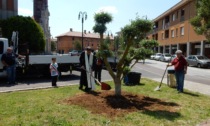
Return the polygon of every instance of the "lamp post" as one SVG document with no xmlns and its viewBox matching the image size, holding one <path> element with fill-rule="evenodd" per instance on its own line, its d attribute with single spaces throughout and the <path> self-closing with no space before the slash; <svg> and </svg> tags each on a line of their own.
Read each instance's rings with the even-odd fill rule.
<svg viewBox="0 0 210 126">
<path fill-rule="evenodd" d="M 82 51 L 84 49 L 83 44 L 83 28 L 84 20 L 88 19 L 87 18 L 87 12 L 84 12 L 80 11 L 78 16 L 78 20 L 82 19 L 81 20 L 82 24 Z"/>
</svg>

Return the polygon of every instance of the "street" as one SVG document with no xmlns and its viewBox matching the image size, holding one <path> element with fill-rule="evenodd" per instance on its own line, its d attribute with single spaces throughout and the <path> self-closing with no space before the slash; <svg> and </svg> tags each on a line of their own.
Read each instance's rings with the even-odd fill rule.
<svg viewBox="0 0 210 126">
<path fill-rule="evenodd" d="M 0 92 L 5 92 L 9 91 L 22 90 L 33 89 L 42 88 L 46 88 L 51 87 L 51 80 L 50 78 L 42 77 L 26 77 L 22 78 L 18 78 L 18 83 L 17 85 L 8 87 L 6 84 L 6 78 L 1 78 L 0 83 Z M 134 71 L 142 73 L 142 77 L 145 78 L 149 78 L 160 82 L 163 75 L 167 63 L 151 60 L 146 60 L 145 65 L 141 62 L 137 63 L 134 67 L 132 71 Z M 201 69 L 194 67 L 188 67 L 188 71 L 186 76 L 186 80 L 191 86 L 191 82 L 192 82 L 197 84 L 195 88 L 197 88 L 197 85 L 203 85 L 210 86 L 210 76 L 209 78 L 210 73 L 210 69 Z M 58 86 L 63 86 L 74 85 L 79 84 L 80 74 L 80 72 L 74 70 L 72 75 L 69 75 L 69 73 L 61 73 L 63 74 L 62 78 L 58 81 Z M 110 76 L 106 70 L 102 70 L 102 80 L 104 81 L 111 80 Z M 166 75 L 164 79 L 165 81 L 166 79 Z M 210 92 L 207 89 L 206 92 Z M 166 81 L 163 82 L 166 83 Z"/>
<path fill-rule="evenodd" d="M 163 75 L 164 71 L 166 68 L 167 63 L 153 60 L 146 60 L 145 64 L 139 63 L 135 66 L 134 66 L 133 70 L 135 70 L 142 73 L 142 77 L 149 78 L 161 78 Z M 204 69 L 193 67 L 188 67 L 187 73 L 186 76 L 186 80 L 189 81 L 200 83 L 208 85 L 210 85 L 210 76 L 209 78 L 210 73 L 210 69 Z M 173 69 L 173 67 L 168 67 L 171 69 Z"/>
</svg>

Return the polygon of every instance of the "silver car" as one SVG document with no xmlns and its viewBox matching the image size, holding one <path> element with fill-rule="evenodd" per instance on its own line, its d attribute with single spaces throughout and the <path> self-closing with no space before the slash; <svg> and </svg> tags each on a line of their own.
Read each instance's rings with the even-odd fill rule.
<svg viewBox="0 0 210 126">
<path fill-rule="evenodd" d="M 210 67 L 210 59 L 204 56 L 198 55 L 191 55 L 186 58 L 186 59 L 188 63 L 189 66 L 197 66 L 199 68 L 204 67 L 208 68 L 206 67 Z"/>
<path fill-rule="evenodd" d="M 154 60 L 155 56 L 156 55 L 151 55 L 150 58 L 152 60 Z"/>
<path fill-rule="evenodd" d="M 160 61 L 167 62 L 171 61 L 171 56 L 172 58 L 171 54 L 165 53 L 161 55 L 160 60 Z"/>
<path fill-rule="evenodd" d="M 156 53 L 154 57 L 155 60 L 160 60 L 161 55 L 163 54 L 161 53 Z"/>
</svg>

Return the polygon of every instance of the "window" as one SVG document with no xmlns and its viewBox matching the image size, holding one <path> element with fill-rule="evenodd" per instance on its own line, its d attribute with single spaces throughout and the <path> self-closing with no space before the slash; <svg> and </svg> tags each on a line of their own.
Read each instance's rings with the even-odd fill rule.
<svg viewBox="0 0 210 126">
<path fill-rule="evenodd" d="M 162 22 L 162 29 L 166 28 L 165 27 L 165 19 L 163 19 Z"/>
<path fill-rule="evenodd" d="M 174 30 L 171 30 L 171 37 L 174 38 L 176 36 L 174 34 Z"/>
<path fill-rule="evenodd" d="M 178 19 L 179 15 L 179 11 L 177 11 L 176 15 L 176 19 Z"/>
<path fill-rule="evenodd" d="M 14 1 L 12 0 L 7 0 L 7 10 L 9 10 L 13 11 L 14 9 Z"/>
<path fill-rule="evenodd" d="M 73 42 L 74 41 L 74 37 L 72 37 Z"/>
<path fill-rule="evenodd" d="M 185 9 L 182 9 L 181 12 L 181 16 L 184 16 L 185 14 Z"/>
<path fill-rule="evenodd" d="M 176 37 L 178 37 L 178 28 L 176 28 Z"/>
<path fill-rule="evenodd" d="M 169 38 L 169 30 L 166 30 L 165 33 L 165 38 Z"/>
<path fill-rule="evenodd" d="M 172 21 L 175 21 L 176 20 L 176 16 L 175 12 L 172 16 Z"/>
<path fill-rule="evenodd" d="M 184 27 L 181 27 L 180 29 L 180 33 L 183 37 L 184 33 Z"/>
</svg>

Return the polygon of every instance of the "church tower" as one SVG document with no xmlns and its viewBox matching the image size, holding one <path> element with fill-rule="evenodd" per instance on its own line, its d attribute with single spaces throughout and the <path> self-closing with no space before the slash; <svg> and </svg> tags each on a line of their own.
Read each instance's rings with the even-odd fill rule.
<svg viewBox="0 0 210 126">
<path fill-rule="evenodd" d="M 51 51 L 51 37 L 49 23 L 49 18 L 50 14 L 48 8 L 48 0 L 33 0 L 34 4 L 34 15 L 33 13 L 35 21 L 40 24 L 43 30 L 45 35 L 46 43 L 45 51 L 46 53 L 50 53 Z"/>
</svg>

